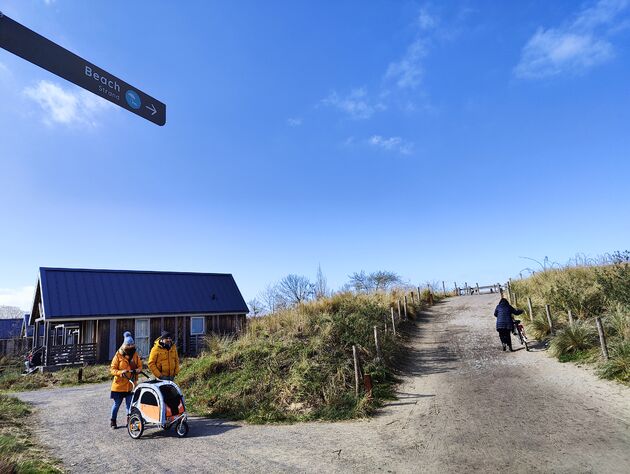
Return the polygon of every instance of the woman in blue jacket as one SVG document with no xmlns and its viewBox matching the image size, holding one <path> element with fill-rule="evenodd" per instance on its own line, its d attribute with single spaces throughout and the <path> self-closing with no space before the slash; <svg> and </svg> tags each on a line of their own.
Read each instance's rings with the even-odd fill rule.
<svg viewBox="0 0 630 474">
<path fill-rule="evenodd" d="M 505 298 L 501 298 L 494 312 L 494 316 L 497 318 L 496 323 L 496 329 L 499 333 L 499 336 L 502 343 L 503 351 L 505 351 L 507 346 L 513 352 L 510 333 L 513 329 L 513 322 L 512 315 L 518 315 L 523 313 L 523 310 L 517 309 L 511 306 Z"/>
</svg>

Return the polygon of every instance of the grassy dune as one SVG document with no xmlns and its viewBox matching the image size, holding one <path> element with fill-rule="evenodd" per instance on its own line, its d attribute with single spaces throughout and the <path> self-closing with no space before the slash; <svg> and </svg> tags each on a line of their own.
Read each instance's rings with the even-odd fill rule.
<svg viewBox="0 0 630 474">
<path fill-rule="evenodd" d="M 301 305 L 250 321 L 246 334 L 236 340 L 209 339 L 206 353 L 185 363 L 178 381 L 187 395 L 189 404 L 194 412 L 208 416 L 219 416 L 246 420 L 253 423 L 348 419 L 368 415 L 385 400 L 393 398 L 396 379 L 394 367 L 403 347 L 403 336 L 384 331 L 385 320 L 389 322 L 391 330 L 390 305 L 400 297 L 397 293 L 359 294 L 345 293 Z M 357 346 L 363 365 L 364 372 L 372 376 L 374 383 L 373 398 L 369 398 L 364 394 L 355 397 L 352 345 Z M 373 326 L 378 326 L 383 358 L 378 360 L 375 348 Z M 412 319 L 420 309 L 420 304 L 408 304 L 409 315 Z"/>
<path fill-rule="evenodd" d="M 545 339 L 550 341 L 550 352 L 563 361 L 577 361 L 596 364 L 599 374 L 603 377 L 617 380 L 626 383 L 630 383 L 630 264 L 625 261 L 613 264 L 600 266 L 569 267 L 540 272 L 529 278 L 513 282 L 512 287 L 518 297 L 520 306 L 525 306 L 525 298 L 530 297 L 533 303 L 534 320 L 528 323 L 529 333 L 537 339 Z M 606 363 L 601 360 L 598 334 L 595 328 L 595 320 L 598 316 L 602 318 L 610 355 L 610 360 Z M 544 304 L 550 304 L 552 311 L 552 321 L 556 333 L 552 337 L 544 308 Z M 573 314 L 576 323 L 570 327 L 568 315 L 570 309 Z"/>
<path fill-rule="evenodd" d="M 33 443 L 30 425 L 31 421 L 30 417 L 31 411 L 29 405 L 15 398 L 0 394 L 0 473 L 61 473 L 60 463 L 49 455 L 46 451 Z"/>
</svg>

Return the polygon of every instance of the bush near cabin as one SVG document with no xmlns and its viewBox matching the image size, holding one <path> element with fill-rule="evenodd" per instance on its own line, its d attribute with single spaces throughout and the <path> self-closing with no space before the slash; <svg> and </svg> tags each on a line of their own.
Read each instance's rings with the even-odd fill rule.
<svg viewBox="0 0 630 474">
<path fill-rule="evenodd" d="M 521 305 L 526 297 L 530 297 L 532 301 L 534 319 L 527 324 L 531 335 L 538 339 L 550 341 L 550 352 L 562 361 L 572 360 L 597 364 L 599 373 L 603 377 L 617 380 L 626 383 L 630 383 L 630 263 L 626 260 L 621 259 L 612 264 L 595 266 L 568 267 L 540 272 L 526 279 L 512 282 L 512 289 L 518 296 Z M 599 340 L 595 326 L 595 317 L 602 317 L 610 358 L 608 362 L 601 362 Z M 551 334 L 545 311 L 545 304 L 550 304 L 555 335 Z M 569 309 L 574 317 L 575 323 L 571 328 L 569 324 L 568 313 Z"/>
<path fill-rule="evenodd" d="M 177 380 L 186 394 L 191 411 L 201 415 L 245 420 L 253 423 L 348 419 L 368 415 L 385 400 L 393 398 L 396 379 L 395 365 L 402 353 L 404 338 L 399 332 L 395 337 L 391 330 L 390 306 L 402 296 L 400 290 L 389 293 L 356 294 L 348 292 L 306 303 L 249 321 L 246 333 L 236 340 L 213 338 L 208 341 L 206 353 L 186 362 Z M 356 397 L 352 350 L 353 344 L 357 347 L 365 374 L 371 374 L 374 386 L 371 399 L 363 393 Z M 374 325 L 378 328 L 383 359 L 378 359 L 374 342 Z M 423 304 L 408 301 L 408 316 L 415 318 Z M 386 321 L 389 327 L 388 333 L 384 331 Z"/>
</svg>

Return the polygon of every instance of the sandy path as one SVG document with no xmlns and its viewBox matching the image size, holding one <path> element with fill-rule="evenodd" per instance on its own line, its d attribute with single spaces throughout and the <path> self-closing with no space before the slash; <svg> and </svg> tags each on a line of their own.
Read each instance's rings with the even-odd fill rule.
<svg viewBox="0 0 630 474">
<path fill-rule="evenodd" d="M 560 364 L 539 351 L 502 353 L 491 314 L 497 299 L 491 295 L 453 298 L 436 306 L 417 323 L 412 335 L 409 374 L 400 387 L 400 398 L 371 420 L 339 423 L 313 423 L 282 426 L 252 426 L 216 420 L 192 419 L 190 437 L 184 440 L 152 430 L 138 441 L 131 440 L 123 428 L 112 432 L 108 427 L 108 386 L 102 385 L 24 393 L 19 396 L 39 407 L 37 432 L 41 440 L 53 448 L 72 472 L 138 471 L 143 472 L 349 472 L 353 471 L 416 472 L 575 472 L 628 473 L 630 464 L 630 389 L 597 379 L 592 373 L 568 364 Z"/>
</svg>

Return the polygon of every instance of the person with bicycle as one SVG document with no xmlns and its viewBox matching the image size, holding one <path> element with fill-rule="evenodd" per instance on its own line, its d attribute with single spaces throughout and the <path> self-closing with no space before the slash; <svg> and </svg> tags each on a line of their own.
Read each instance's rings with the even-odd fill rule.
<svg viewBox="0 0 630 474">
<path fill-rule="evenodd" d="M 142 369 L 142 361 L 136 349 L 135 343 L 130 332 L 125 332 L 123 343 L 112 359 L 110 367 L 110 374 L 114 377 L 111 388 L 110 398 L 113 399 L 113 405 L 111 411 L 111 421 L 110 425 L 112 429 L 116 429 L 117 414 L 124 398 L 126 406 L 127 418 L 129 418 L 134 384 L 137 383 L 138 374 Z"/>
<path fill-rule="evenodd" d="M 523 310 L 517 309 L 511 306 L 507 299 L 501 298 L 494 312 L 494 316 L 496 317 L 496 329 L 499 335 L 502 345 L 503 351 L 506 351 L 506 347 L 509 347 L 510 352 L 513 352 L 511 337 L 511 333 L 514 327 L 514 323 L 512 315 L 519 315 L 523 313 Z"/>
</svg>

